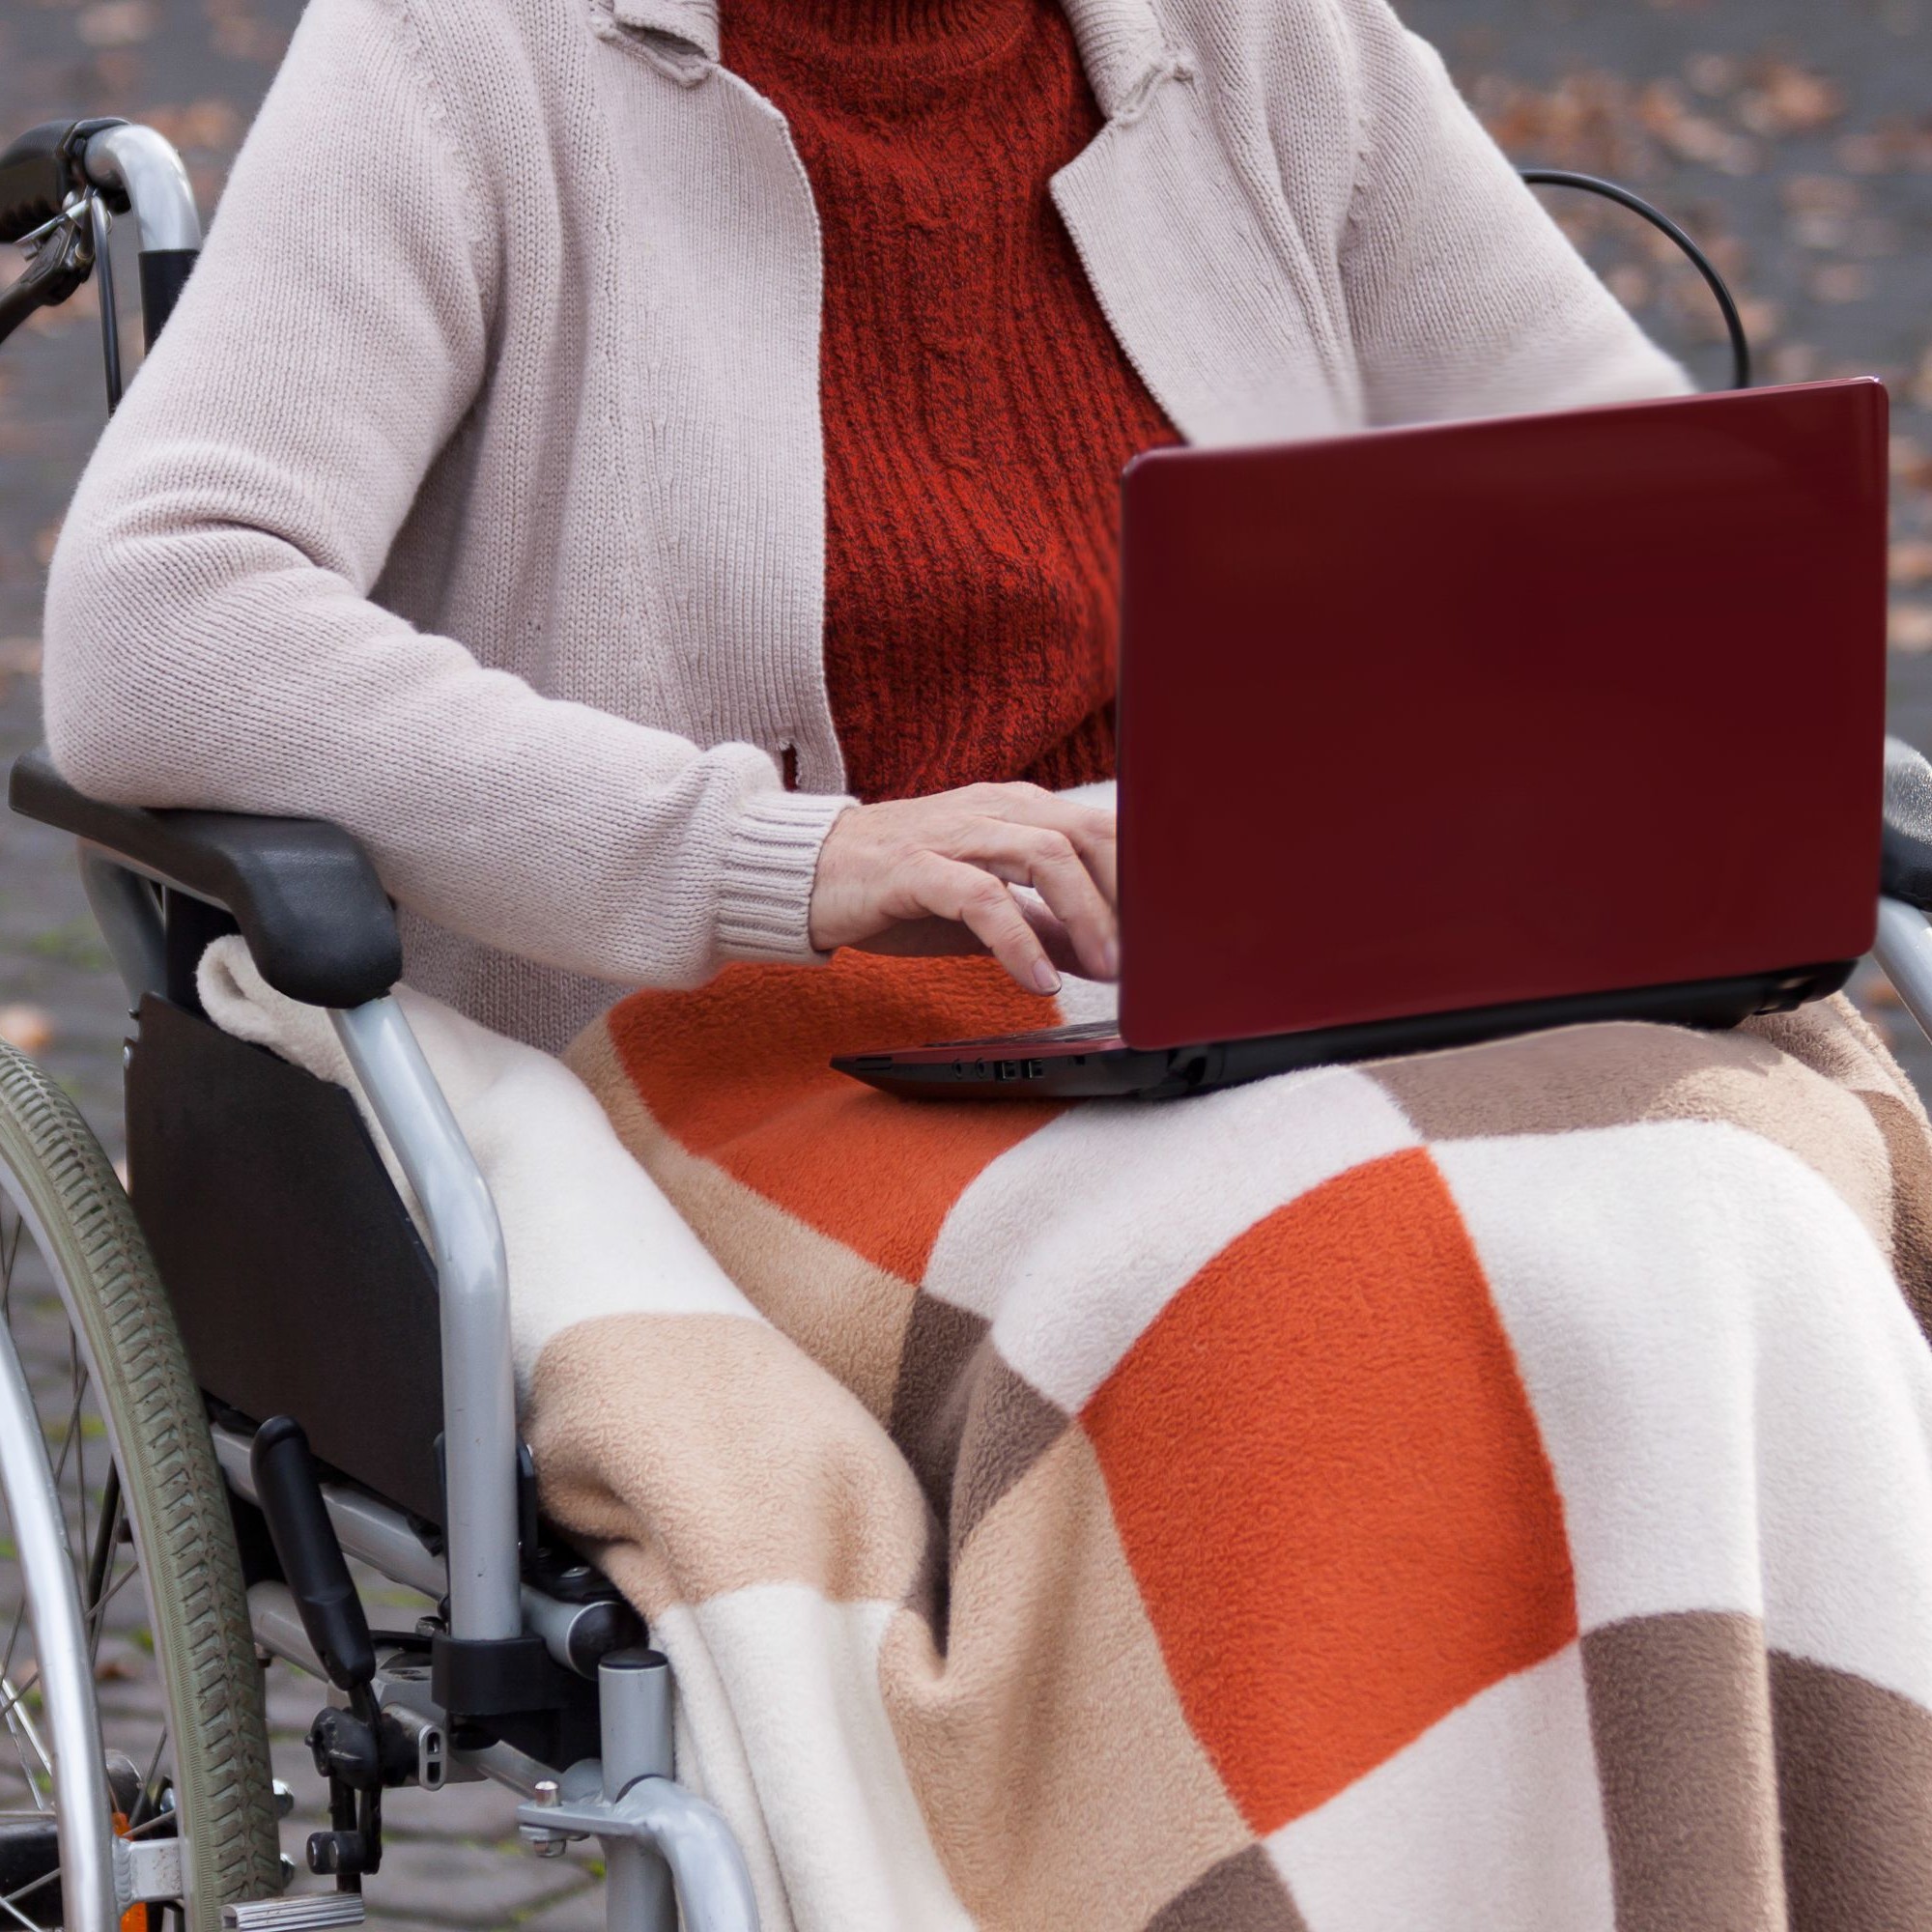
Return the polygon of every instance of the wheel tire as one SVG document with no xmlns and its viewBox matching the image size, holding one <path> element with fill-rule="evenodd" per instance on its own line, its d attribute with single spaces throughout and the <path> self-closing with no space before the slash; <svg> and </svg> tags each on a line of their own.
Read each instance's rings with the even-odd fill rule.
<svg viewBox="0 0 1932 1932">
<path fill-rule="evenodd" d="M 186 1924 L 191 1932 L 219 1932 L 222 1905 L 276 1895 L 282 1885 L 261 1668 L 255 1653 L 232 1520 L 205 1412 L 170 1306 L 129 1202 L 99 1144 L 66 1094 L 32 1061 L 0 1043 L 0 1183 L 25 1212 L 84 1350 L 119 1473 L 148 1605 L 170 1726 L 177 1813 L 188 1849 Z"/>
</svg>

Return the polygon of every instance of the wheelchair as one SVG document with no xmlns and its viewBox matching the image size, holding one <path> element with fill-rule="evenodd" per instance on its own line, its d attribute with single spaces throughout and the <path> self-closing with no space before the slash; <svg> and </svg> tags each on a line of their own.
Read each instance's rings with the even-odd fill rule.
<svg viewBox="0 0 1932 1932">
<path fill-rule="evenodd" d="M 0 1792 L 0 1923 L 113 1932 L 115 1928 L 302 1928 L 358 1924 L 383 1861 L 383 1793 L 490 1777 L 521 1794 L 520 1830 L 539 1856 L 598 1839 L 611 1932 L 754 1932 L 757 1914 L 743 1855 L 719 1813 L 673 1779 L 669 1668 L 616 1590 L 548 1530 L 516 1422 L 504 1245 L 489 1191 L 391 992 L 403 966 L 394 910 L 356 842 L 328 824 L 106 808 L 72 791 L 37 752 L 12 771 L 14 809 L 75 836 L 87 895 L 128 993 L 127 1189 L 66 1094 L 22 1054 L 0 1047 L 0 1456 L 21 1596 L 0 1650 L 0 1713 L 19 1764 Z M 201 233 L 180 157 L 155 131 L 113 120 L 36 128 L 0 156 L 0 235 L 33 250 L 24 274 L 0 296 L 0 333 L 100 273 L 110 407 L 121 385 L 107 240 L 115 214 L 136 225 L 143 329 L 152 344 L 185 281 Z M 239 929 L 276 988 L 327 1009 L 419 1207 L 424 1241 L 347 1093 L 218 1032 L 199 1009 L 194 964 L 211 938 Z M 327 1687 L 307 1741 L 329 1792 L 329 1827 L 309 1838 L 308 1865 L 333 1888 L 287 1889 L 266 1725 L 263 1665 L 283 1659 Z M 421 1600 L 412 1629 L 372 1632 L 361 1597 L 370 1587 Z M 142 1721 L 140 1756 L 106 1746 Z"/>
<path fill-rule="evenodd" d="M 383 1793 L 489 1777 L 521 1794 L 520 1829 L 538 1855 L 601 1841 L 611 1932 L 753 1932 L 757 1917 L 743 1855 L 718 1812 L 673 1778 L 670 1672 L 618 1592 L 548 1529 L 515 1417 L 505 1253 L 489 1191 L 395 1000 L 403 961 L 394 912 L 365 853 L 328 823 L 107 806 L 79 795 L 38 751 L 13 767 L 12 808 L 75 838 L 87 895 L 128 995 L 126 1187 L 65 1093 L 24 1054 L 0 1046 L 0 1459 L 22 1605 L 0 1647 L 0 1711 L 19 1766 L 0 1769 L 0 1926 L 296 1929 L 358 1923 L 383 1862 Z M 180 160 L 152 129 L 100 120 L 38 128 L 0 157 L 0 235 L 38 251 L 0 305 L 0 332 L 108 267 L 107 221 L 130 213 L 138 229 L 144 327 L 152 342 L 187 275 L 200 229 Z M 239 930 L 270 986 L 327 1010 L 421 1210 L 424 1240 L 348 1094 L 214 1028 L 199 1007 L 194 968 L 213 938 Z M 1916 1021 L 1932 1028 L 1932 763 L 1889 742 L 1876 958 Z M 279 1658 L 327 1686 L 308 1742 L 329 1789 L 330 1822 L 308 1842 L 310 1871 L 334 1887 L 290 1889 L 279 1856 L 261 1673 Z M 377 1585 L 419 1593 L 426 1609 L 409 1631 L 371 1630 L 363 1600 Z M 142 1758 L 108 1745 L 128 1711 L 147 1719 Z"/>
</svg>

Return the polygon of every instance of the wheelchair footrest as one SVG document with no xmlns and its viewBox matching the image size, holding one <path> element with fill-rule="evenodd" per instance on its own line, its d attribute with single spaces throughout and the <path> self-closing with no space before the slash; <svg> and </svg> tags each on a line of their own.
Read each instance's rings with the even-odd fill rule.
<svg viewBox="0 0 1932 1932">
<path fill-rule="evenodd" d="M 309 1932 L 309 1929 L 355 1925 L 365 1922 L 364 1901 L 358 1893 L 332 1891 L 286 1895 L 278 1898 L 226 1905 L 222 1909 L 221 1925 L 239 1932 Z"/>
</svg>

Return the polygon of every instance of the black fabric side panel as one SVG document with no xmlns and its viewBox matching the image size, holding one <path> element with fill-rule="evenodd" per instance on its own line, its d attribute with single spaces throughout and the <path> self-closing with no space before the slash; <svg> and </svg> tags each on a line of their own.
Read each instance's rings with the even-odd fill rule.
<svg viewBox="0 0 1932 1932">
<path fill-rule="evenodd" d="M 321 1462 L 433 1522 L 443 1517 L 433 1443 L 442 1424 L 438 1296 L 433 1265 L 348 1094 L 152 995 L 143 1001 L 126 1082 L 131 1198 L 167 1287 L 197 1379 L 212 1397 L 256 1421 L 283 1412 L 301 1422 Z"/>
</svg>

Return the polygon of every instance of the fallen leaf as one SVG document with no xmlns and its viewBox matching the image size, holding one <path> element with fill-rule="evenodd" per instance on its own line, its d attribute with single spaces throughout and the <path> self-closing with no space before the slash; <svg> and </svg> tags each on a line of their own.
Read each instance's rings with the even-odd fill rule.
<svg viewBox="0 0 1932 1932">
<path fill-rule="evenodd" d="M 1636 106 L 1641 124 L 1676 157 L 1739 175 L 1754 172 L 1759 162 L 1754 145 L 1718 121 L 1694 111 L 1675 81 L 1663 80 L 1644 88 Z"/>
<path fill-rule="evenodd" d="M 1769 371 L 1775 381 L 1781 384 L 1794 384 L 1811 381 L 1817 378 L 1824 362 L 1823 353 L 1813 345 L 1803 343 L 1787 343 L 1774 349 L 1769 359 Z"/>
<path fill-rule="evenodd" d="M 1741 97 L 1736 107 L 1739 121 L 1752 132 L 1768 138 L 1816 131 L 1841 117 L 1845 106 L 1844 91 L 1836 82 L 1789 61 L 1766 62 L 1754 75 L 1755 85 Z"/>
<path fill-rule="evenodd" d="M 1861 131 L 1843 136 L 1837 144 L 1835 152 L 1839 164 L 1854 175 L 1876 175 L 1891 171 L 1896 164 L 1888 144 L 1881 135 L 1870 131 Z"/>
<path fill-rule="evenodd" d="M 1814 270 L 1808 279 L 1810 293 L 1819 300 L 1834 304 L 1844 304 L 1868 299 L 1874 290 L 1871 270 L 1861 263 L 1834 263 L 1821 266 Z"/>
<path fill-rule="evenodd" d="M 1625 263 L 1613 266 L 1605 272 L 1603 279 L 1617 300 L 1627 308 L 1634 311 L 1644 307 L 1651 301 L 1653 290 L 1650 274 L 1640 265 Z"/>
<path fill-rule="evenodd" d="M 97 48 L 117 48 L 138 44 L 150 39 L 157 23 L 153 0 L 93 0 L 75 14 L 75 30 L 85 44 Z"/>
<path fill-rule="evenodd" d="M 1889 440 L 1889 465 L 1892 477 L 1910 488 L 1932 490 L 1932 454 L 1914 439 L 1903 435 L 1894 435 Z"/>
<path fill-rule="evenodd" d="M 1742 80 L 1742 70 L 1738 61 L 1731 56 L 1716 53 L 1692 55 L 1685 64 L 1685 76 L 1696 92 L 1709 98 L 1722 97 L 1735 92 Z"/>
<path fill-rule="evenodd" d="M 1910 392 L 1912 399 L 1921 408 L 1932 410 L 1932 347 L 1928 347 L 1910 382 Z"/>
<path fill-rule="evenodd" d="M 1843 215 L 1822 211 L 1809 211 L 1793 215 L 1789 225 L 1790 240 L 1798 246 L 1818 251 L 1830 251 L 1843 248 L 1849 240 L 1850 224 Z"/>
<path fill-rule="evenodd" d="M 160 105 L 143 110 L 142 119 L 178 148 L 232 151 L 238 144 L 243 126 L 242 117 L 233 102 L 217 98 L 208 98 L 184 105 Z"/>
<path fill-rule="evenodd" d="M 1891 648 L 1909 655 L 1917 655 L 1932 652 L 1932 605 L 1897 604 L 1891 608 L 1889 622 L 1889 640 Z"/>
<path fill-rule="evenodd" d="M 1889 557 L 1889 574 L 1893 584 L 1914 587 L 1932 582 L 1932 540 L 1908 538 L 1895 541 L 1890 548 Z"/>
<path fill-rule="evenodd" d="M 1872 175 L 1892 173 L 1910 168 L 1932 169 L 1932 119 L 1913 121 L 1891 116 L 1873 128 L 1846 134 L 1837 142 L 1836 156 L 1840 166 L 1854 174 Z"/>
<path fill-rule="evenodd" d="M 23 1004 L 0 1006 L 0 1040 L 24 1054 L 33 1055 L 43 1051 L 55 1037 L 51 1016 L 42 1008 Z"/>
</svg>

